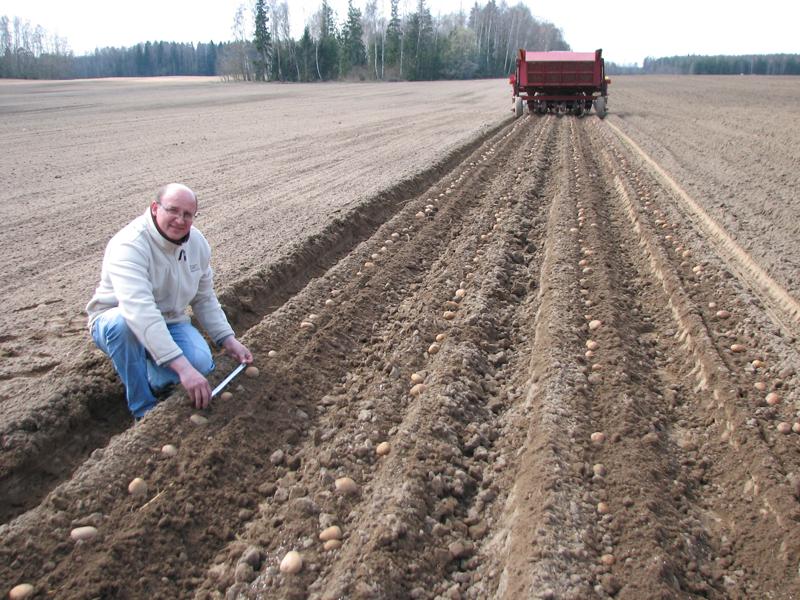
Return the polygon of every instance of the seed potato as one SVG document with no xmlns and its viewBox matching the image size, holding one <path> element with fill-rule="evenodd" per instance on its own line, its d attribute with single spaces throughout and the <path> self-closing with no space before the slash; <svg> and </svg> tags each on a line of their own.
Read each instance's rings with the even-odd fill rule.
<svg viewBox="0 0 800 600">
<path fill-rule="evenodd" d="M 70 533 L 70 537 L 75 541 L 89 541 L 93 539 L 98 535 L 98 531 L 95 527 L 91 526 L 83 526 L 72 529 Z"/>
<path fill-rule="evenodd" d="M 340 540 L 343 536 L 340 526 L 334 525 L 323 530 L 319 535 L 319 539 L 324 542 L 331 540 Z"/>
<path fill-rule="evenodd" d="M 141 497 L 146 495 L 148 490 L 148 486 L 146 482 L 141 478 L 137 477 L 132 480 L 129 484 L 128 489 L 130 495 L 136 497 Z"/>
<path fill-rule="evenodd" d="M 303 560 L 301 555 L 296 551 L 288 551 L 280 563 L 280 572 L 288 574 L 294 574 L 299 572 L 303 566 Z"/>
<path fill-rule="evenodd" d="M 34 586 L 28 583 L 25 583 L 17 585 L 11 589 L 8 595 L 9 600 L 25 600 L 29 598 L 33 595 L 34 591 Z"/>
<path fill-rule="evenodd" d="M 161 451 L 162 454 L 167 457 L 173 457 L 177 455 L 178 451 L 174 445 L 170 444 L 165 444 L 167 445 L 162 446 Z"/>
<path fill-rule="evenodd" d="M 245 369 L 245 375 L 249 377 L 254 378 L 259 376 L 259 369 L 254 366 L 250 366 Z"/>
<path fill-rule="evenodd" d="M 336 491 L 343 495 L 347 495 L 356 494 L 359 490 L 358 486 L 352 478 L 348 477 L 342 477 L 337 479 L 336 479 L 334 483 Z"/>
</svg>

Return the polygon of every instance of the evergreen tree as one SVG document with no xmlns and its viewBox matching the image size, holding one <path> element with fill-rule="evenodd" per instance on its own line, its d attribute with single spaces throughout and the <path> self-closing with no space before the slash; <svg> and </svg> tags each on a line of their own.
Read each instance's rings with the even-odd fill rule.
<svg viewBox="0 0 800 600">
<path fill-rule="evenodd" d="M 399 0 L 391 0 L 390 19 L 387 26 L 386 35 L 385 64 L 391 67 L 399 67 L 401 52 L 401 22 L 398 11 Z"/>
<path fill-rule="evenodd" d="M 364 66 L 366 63 L 366 52 L 363 41 L 363 29 L 361 20 L 362 16 L 361 11 L 353 6 L 352 0 L 348 1 L 348 13 L 347 20 L 342 31 L 341 42 L 342 40 L 341 65 L 340 72 L 344 77 L 353 67 Z"/>
<path fill-rule="evenodd" d="M 417 11 L 409 17 L 406 37 L 407 41 L 404 45 L 408 66 L 405 71 L 408 79 L 421 80 L 434 78 L 434 33 L 433 20 L 424 0 L 418 0 Z"/>
<path fill-rule="evenodd" d="M 327 0 L 323 0 L 320 12 L 320 38 L 317 42 L 317 47 L 315 51 L 315 62 L 318 78 L 325 80 L 334 79 L 338 76 L 338 72 L 337 68 L 339 60 L 339 43 L 337 39 L 333 12 Z"/>
<path fill-rule="evenodd" d="M 299 80 L 303 82 L 307 82 L 313 80 L 316 76 L 313 70 L 314 60 L 314 43 L 311 37 L 310 30 L 307 25 L 304 29 L 303 35 L 299 43 L 298 65 L 300 73 Z"/>
<path fill-rule="evenodd" d="M 266 4 L 265 0 L 256 0 L 255 27 L 254 42 L 257 56 L 254 61 L 255 79 L 259 81 L 266 81 L 268 77 L 268 66 L 270 62 L 271 36 L 268 25 L 269 17 L 267 14 Z"/>
</svg>

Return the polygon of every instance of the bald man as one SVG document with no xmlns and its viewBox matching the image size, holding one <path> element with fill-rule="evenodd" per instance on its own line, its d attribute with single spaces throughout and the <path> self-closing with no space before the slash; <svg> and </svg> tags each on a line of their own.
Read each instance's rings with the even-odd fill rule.
<svg viewBox="0 0 800 600">
<path fill-rule="evenodd" d="M 213 276 L 210 264 L 211 247 L 198 229 L 192 227 L 198 206 L 196 194 L 185 185 L 173 183 L 162 188 L 144 213 L 117 233 L 107 245 L 103 261 L 100 282 L 86 309 L 89 316 L 89 328 L 95 344 L 110 357 L 125 387 L 128 407 L 136 419 L 141 418 L 156 405 L 156 394 L 180 382 L 197 408 L 207 408 L 211 398 L 211 388 L 206 377 L 215 367 L 209 347 L 198 330 L 193 327 L 185 310 L 190 306 L 196 319 L 214 342 L 239 362 L 251 363 L 253 358 L 249 350 L 237 340 L 213 290 Z"/>
</svg>

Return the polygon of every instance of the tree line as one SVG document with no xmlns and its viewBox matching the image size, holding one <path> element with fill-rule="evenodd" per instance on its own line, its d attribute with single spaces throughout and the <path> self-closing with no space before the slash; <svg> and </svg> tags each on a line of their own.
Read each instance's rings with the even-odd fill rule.
<svg viewBox="0 0 800 600">
<path fill-rule="evenodd" d="M 318 10 L 309 19 L 301 37 L 296 41 L 290 34 L 288 1 L 256 0 L 252 8 L 240 4 L 233 17 L 232 40 L 197 44 L 156 41 L 142 43 L 126 48 L 103 48 L 82 56 L 75 56 L 64 38 L 49 35 L 41 26 L 0 16 L 0 77 L 42 79 L 182 75 L 216 75 L 226 79 L 254 81 L 402 80 L 461 79 L 508 76 L 513 70 L 517 48 L 541 51 L 570 49 L 556 25 L 536 19 L 525 4 L 508 5 L 504 0 L 473 4 L 469 11 L 433 17 L 426 0 L 417 0 L 414 11 L 400 15 L 399 0 L 390 0 L 389 15 L 380 13 L 378 0 L 366 0 L 363 11 L 349 1 L 346 14 L 339 20 L 327 0 L 321 0 Z M 605 63 L 608 74 L 735 74 L 800 75 L 800 54 L 775 54 L 745 56 L 679 56 L 645 59 L 642 67 Z"/>
<path fill-rule="evenodd" d="M 642 67 L 606 63 L 606 71 L 609 75 L 634 74 L 693 75 L 800 75 L 800 54 L 766 54 L 764 55 L 695 55 L 655 58 L 649 57 L 644 59 Z"/>
<path fill-rule="evenodd" d="M 234 14 L 231 40 L 196 44 L 155 41 L 124 48 L 102 48 L 84 56 L 75 56 L 64 39 L 48 35 L 44 29 L 16 18 L 0 17 L 0 77 L 35 78 L 118 77 L 172 75 L 217 75 L 227 79 L 277 81 L 462 79 L 506 76 L 512 71 L 517 48 L 536 50 L 569 50 L 560 30 L 553 24 L 536 19 L 522 2 L 512 6 L 492 0 L 483 5 L 476 2 L 469 11 L 433 17 L 426 0 L 418 0 L 414 11 L 401 15 L 398 0 L 390 0 L 390 15 L 381 14 L 378 0 L 367 0 L 362 11 L 350 0 L 346 15 L 339 21 L 327 0 L 321 0 L 319 9 L 310 17 L 300 39 L 294 40 L 290 34 L 288 1 L 256 0 L 252 10 L 242 4 Z"/>
</svg>

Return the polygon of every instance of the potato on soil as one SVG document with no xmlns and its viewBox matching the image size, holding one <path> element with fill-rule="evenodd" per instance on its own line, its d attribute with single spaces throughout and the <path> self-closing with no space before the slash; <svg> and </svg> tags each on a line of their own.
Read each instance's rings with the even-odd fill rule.
<svg viewBox="0 0 800 600">
<path fill-rule="evenodd" d="M 444 311 L 443 316 L 444 320 L 450 320 L 454 319 L 456 315 L 455 312 L 447 310 L 448 311 Z"/>
<path fill-rule="evenodd" d="M 254 378 L 259 376 L 259 369 L 254 366 L 250 366 L 245 369 L 245 374 L 249 377 Z"/>
<path fill-rule="evenodd" d="M 442 333 L 440 333 L 435 337 L 436 342 L 441 342 L 445 340 L 446 338 L 446 334 Z"/>
<path fill-rule="evenodd" d="M 11 589 L 8 595 L 9 600 L 25 600 L 33 595 L 34 591 L 33 585 L 27 583 L 23 583 L 18 585 Z"/>
<path fill-rule="evenodd" d="M 146 495 L 148 490 L 148 486 L 146 482 L 141 478 L 137 477 L 130 482 L 128 487 L 128 491 L 131 496 L 137 497 L 141 497 Z"/>
<path fill-rule="evenodd" d="M 746 351 L 746 347 L 742 344 L 735 343 L 730 346 L 730 350 L 735 353 L 741 353 Z"/>
<path fill-rule="evenodd" d="M 288 574 L 294 574 L 299 572 L 303 566 L 303 560 L 301 555 L 296 551 L 288 551 L 280 563 L 280 572 Z"/>
<path fill-rule="evenodd" d="M 424 382 L 425 377 L 421 374 L 416 372 L 412 374 L 410 378 L 412 383 L 414 384 L 418 384 Z"/>
<path fill-rule="evenodd" d="M 391 448 L 388 442 L 384 441 L 379 444 L 376 448 L 376 454 L 380 456 L 384 456 L 390 453 Z"/>
<path fill-rule="evenodd" d="M 233 394 L 228 391 L 224 391 L 220 396 L 221 400 L 225 401 L 229 401 L 233 398 Z"/>
<path fill-rule="evenodd" d="M 597 431 L 599 432 L 593 432 L 590 437 L 592 442 L 596 444 L 600 444 L 604 442 L 605 440 L 605 434 L 602 432 Z"/>
<path fill-rule="evenodd" d="M 790 433 L 792 430 L 792 426 L 790 423 L 786 422 L 781 422 L 777 424 L 776 428 L 779 433 L 786 434 Z"/>
<path fill-rule="evenodd" d="M 427 386 L 423 383 L 420 383 L 416 384 L 411 388 L 410 393 L 413 396 L 417 396 L 421 394 L 425 391 L 426 387 Z"/>
<path fill-rule="evenodd" d="M 600 344 L 593 340 L 587 340 L 586 344 L 585 344 L 588 350 L 592 350 L 593 351 L 598 349 Z"/>
<path fill-rule="evenodd" d="M 427 350 L 428 354 L 434 355 L 435 354 L 440 350 L 440 345 L 437 343 L 432 343 Z"/>
<path fill-rule="evenodd" d="M 780 403 L 780 398 L 777 393 L 773 392 L 771 392 L 766 396 L 765 400 L 768 405 L 772 406 L 776 405 Z"/>
<path fill-rule="evenodd" d="M 161 451 L 162 454 L 167 457 L 173 457 L 177 455 L 178 451 L 174 445 L 170 444 L 165 444 L 167 445 L 162 446 Z"/>
<path fill-rule="evenodd" d="M 355 494 L 358 492 L 359 488 L 353 479 L 349 477 L 342 477 L 337 479 L 336 479 L 334 484 L 336 491 L 342 494 L 347 495 Z"/>
<path fill-rule="evenodd" d="M 323 546 L 325 551 L 334 550 L 340 548 L 342 544 L 341 540 L 336 539 L 332 539 L 325 542 Z"/>
<path fill-rule="evenodd" d="M 98 535 L 98 531 L 95 527 L 91 526 L 84 526 L 80 527 L 77 527 L 71 530 L 70 534 L 70 538 L 76 541 L 89 541 L 93 539 Z"/>
<path fill-rule="evenodd" d="M 319 539 L 324 542 L 331 540 L 341 540 L 343 535 L 340 526 L 334 525 L 323 530 L 319 535 Z"/>
<path fill-rule="evenodd" d="M 207 423 L 208 419 L 202 415 L 194 414 L 189 418 L 191 422 L 197 425 L 203 425 Z"/>
</svg>

